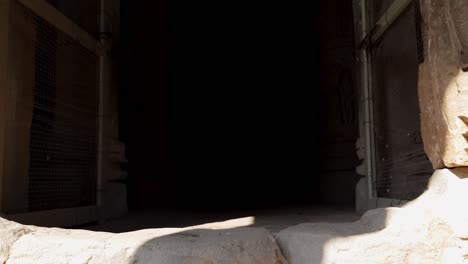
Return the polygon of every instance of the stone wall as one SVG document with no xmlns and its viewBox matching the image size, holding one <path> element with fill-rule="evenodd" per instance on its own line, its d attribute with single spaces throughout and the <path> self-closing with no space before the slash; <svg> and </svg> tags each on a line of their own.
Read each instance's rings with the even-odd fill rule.
<svg viewBox="0 0 468 264">
<path fill-rule="evenodd" d="M 353 29 L 352 0 L 342 1 L 321 1 L 320 10 L 320 69 L 321 73 L 320 80 L 320 160 L 320 202 L 345 205 L 354 205 L 354 186 L 359 179 L 354 169 L 358 164 L 358 158 L 355 152 L 355 142 L 358 136 L 358 112 L 357 108 L 358 100 L 358 90 L 355 84 L 354 42 Z"/>
<path fill-rule="evenodd" d="M 421 129 L 425 148 L 434 168 L 468 166 L 468 139 L 467 135 L 468 129 L 468 73 L 464 72 L 465 59 L 467 52 L 466 48 L 467 44 L 466 32 L 468 28 L 466 22 L 466 13 L 468 9 L 468 2 L 463 0 L 426 0 L 421 2 L 421 11 L 423 19 L 424 41 L 424 61 L 419 70 L 419 96 L 421 111 Z"/>
</svg>

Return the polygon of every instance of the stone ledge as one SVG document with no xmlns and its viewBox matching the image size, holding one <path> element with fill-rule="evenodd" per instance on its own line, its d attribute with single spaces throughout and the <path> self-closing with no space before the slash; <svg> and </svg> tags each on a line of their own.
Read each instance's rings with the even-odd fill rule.
<svg viewBox="0 0 468 264">
<path fill-rule="evenodd" d="M 0 220 L 0 263 L 17 264 L 36 263 L 40 264 L 73 263 L 150 263 L 167 264 L 178 263 L 197 264 L 216 263 L 225 264 L 232 263 L 287 264 L 272 234 L 265 229 L 247 227 L 226 229 L 222 228 L 231 225 L 230 221 L 208 225 L 185 228 L 150 229 L 127 233 L 117 234 L 79 230 L 70 230 L 54 228 L 44 228 L 24 226 L 5 220 Z"/>
<path fill-rule="evenodd" d="M 239 263 L 254 264 L 357 263 L 442 263 L 459 264 L 466 263 L 465 258 L 468 254 L 468 211 L 465 204 L 468 199 L 468 173 L 466 168 L 450 170 L 446 169 L 436 171 L 432 177 L 426 192 L 417 199 L 400 208 L 386 208 L 370 210 L 358 221 L 350 223 L 307 223 L 285 229 L 274 236 L 265 229 L 248 227 L 232 228 L 234 226 L 246 226 L 252 223 L 250 219 L 243 219 L 218 223 L 179 229 L 170 228 L 162 229 L 151 229 L 121 234 L 24 226 L 0 219 L 0 263 L 18 264 L 35 263 L 41 264 L 50 263 L 143 263 L 176 264 L 182 263 L 197 264 L 218 264 Z"/>
<path fill-rule="evenodd" d="M 320 263 L 425 263 L 448 263 L 452 264 L 465 263 L 465 257 L 468 253 L 468 243 L 463 239 L 468 238 L 468 211 L 465 204 L 468 199 L 468 182 L 465 171 L 460 169 L 454 170 L 443 169 L 435 172 L 432 177 L 427 191 L 417 199 L 400 208 L 390 208 L 376 209 L 369 211 L 357 222 L 336 224 L 322 223 L 303 224 L 283 230 L 276 235 L 277 240 L 285 256 L 291 264 Z"/>
</svg>

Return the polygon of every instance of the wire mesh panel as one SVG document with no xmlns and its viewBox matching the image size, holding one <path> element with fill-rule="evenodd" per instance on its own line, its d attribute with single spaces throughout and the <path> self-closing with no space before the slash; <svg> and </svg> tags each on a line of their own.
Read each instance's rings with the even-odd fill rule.
<svg viewBox="0 0 468 264">
<path fill-rule="evenodd" d="M 376 160 L 377 172 L 375 185 L 378 197 L 410 200 L 416 198 L 425 190 L 429 178 L 433 171 L 431 164 L 424 152 L 420 129 L 419 104 L 417 91 L 418 83 L 418 69 L 423 57 L 423 48 L 420 44 L 421 37 L 419 33 L 418 9 L 416 4 L 412 4 L 395 22 L 385 34 L 380 42 L 373 47 L 373 74 Z"/>
<path fill-rule="evenodd" d="M 32 44 L 28 48 L 22 47 L 29 54 L 28 63 L 21 64 L 22 72 L 28 72 L 30 78 L 20 77 L 31 81 L 22 83 L 16 97 L 16 125 L 24 122 L 29 129 L 19 131 L 29 131 L 21 139 L 29 141 L 28 198 L 28 210 L 33 211 L 83 206 L 95 204 L 97 173 L 97 118 L 98 108 L 97 69 L 98 57 L 92 53 L 37 15 L 14 0 L 11 15 L 13 21 L 11 33 Z M 10 48 L 13 54 L 18 47 L 11 43 Z"/>
</svg>

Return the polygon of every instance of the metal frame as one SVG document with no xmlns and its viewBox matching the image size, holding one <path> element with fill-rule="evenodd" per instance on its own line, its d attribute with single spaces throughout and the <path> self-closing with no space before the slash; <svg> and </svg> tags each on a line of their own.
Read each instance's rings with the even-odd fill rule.
<svg viewBox="0 0 468 264">
<path fill-rule="evenodd" d="M 364 127 L 360 134 L 365 140 L 365 159 L 367 184 L 368 200 L 374 199 L 375 154 L 373 111 L 373 103 L 372 82 L 370 48 L 368 44 L 370 32 L 370 14 L 367 0 L 357 0 L 356 2 L 355 17 L 356 31 L 360 34 L 357 38 L 357 42 L 359 47 L 358 54 L 358 60 L 360 63 L 361 88 L 360 105 L 363 109 L 363 113 L 360 113 L 360 122 Z"/>
<path fill-rule="evenodd" d="M 365 147 L 365 152 L 366 173 L 368 189 L 368 198 L 371 204 L 375 201 L 377 207 L 379 207 L 377 203 L 379 199 L 376 195 L 375 177 L 376 175 L 376 147 L 374 141 L 375 128 L 374 121 L 374 110 L 372 65 L 371 50 L 371 44 L 377 42 L 385 33 L 396 20 L 414 0 L 395 0 L 385 12 L 377 21 L 375 25 L 371 25 L 370 18 L 370 0 L 356 0 L 357 6 L 355 17 L 360 20 L 356 21 L 357 31 L 361 33 L 357 40 L 359 44 L 359 55 L 358 59 L 361 63 L 361 67 L 360 71 L 362 83 L 361 84 L 361 91 L 362 95 L 361 102 L 364 112 L 360 117 L 363 123 L 364 127 Z M 392 204 L 394 201 L 390 199 L 384 199 L 390 201 Z"/>
<path fill-rule="evenodd" d="M 37 225 L 45 227 L 71 227 L 81 225 L 87 223 L 95 222 L 98 218 L 98 211 L 96 206 L 86 206 L 82 207 L 79 207 L 41 211 L 27 213 L 23 213 L 5 216 L 10 220 L 24 224 L 29 225 Z"/>
<path fill-rule="evenodd" d="M 78 42 L 83 46 L 94 53 L 98 56 L 103 53 L 103 48 L 100 44 L 98 40 L 93 37 L 87 32 L 71 20 L 64 15 L 54 7 L 47 2 L 42 0 L 15 0 L 17 1 L 25 6 L 54 26 Z"/>
<path fill-rule="evenodd" d="M 9 19 L 10 11 L 9 13 L 10 0 L 0 0 L 0 85 L 7 83 L 8 73 L 7 58 L 9 42 L 8 40 L 9 30 Z M 0 86 L 0 215 L 3 204 L 3 193 L 3 176 L 5 171 L 4 160 L 5 156 L 6 130 L 8 102 L 8 90 L 5 88 Z"/>
<path fill-rule="evenodd" d="M 103 147 L 104 141 L 104 101 L 106 82 L 107 82 L 106 73 L 107 60 L 105 56 L 105 52 L 102 52 L 99 58 L 99 97 L 98 130 L 99 131 L 98 138 L 98 157 L 97 170 L 98 168 L 97 177 L 97 196 L 96 203 L 98 207 L 102 206 L 103 186 L 103 171 L 104 151 Z M 106 32 L 105 23 L 106 15 L 105 10 L 106 6 L 105 4 L 105 0 L 100 0 L 99 24 L 99 28 L 100 32 Z M 105 40 L 101 40 L 102 45 L 105 45 Z"/>
<path fill-rule="evenodd" d="M 7 58 L 8 51 L 9 17 L 10 5 L 11 1 L 17 1 L 25 6 L 67 35 L 95 54 L 99 57 L 99 79 L 98 83 L 99 95 L 99 112 L 97 116 L 98 128 L 98 162 L 96 204 L 95 206 L 80 207 L 34 212 L 18 214 L 8 214 L 7 217 L 13 220 L 25 222 L 32 222 L 36 224 L 60 226 L 73 226 L 98 220 L 99 216 L 98 210 L 101 204 L 102 198 L 103 160 L 104 101 L 104 92 L 106 83 L 105 70 L 106 61 L 105 54 L 107 50 L 104 41 L 99 41 L 47 2 L 42 0 L 0 0 L 0 84 L 6 83 L 8 79 Z M 4 157 L 5 159 L 6 127 L 3 125 L 7 123 L 8 107 L 8 89 L 0 89 L 0 217 L 2 214 L 2 197 L 1 193 L 4 187 L 3 182 L 3 176 L 5 172 Z M 100 0 L 101 8 L 101 16 L 100 29 L 104 28 L 104 20 L 102 12 L 105 0 Z"/>
<path fill-rule="evenodd" d="M 376 22 L 372 25 L 368 43 L 373 48 L 380 44 L 379 42 L 384 41 L 384 38 L 387 32 L 396 26 L 400 27 L 401 23 L 396 23 L 408 17 L 401 17 L 404 15 L 409 15 L 413 16 L 414 8 L 418 6 L 417 0 L 394 0 L 391 4 Z M 409 192 L 403 193 L 396 195 L 385 195 L 381 190 L 389 188 L 389 193 L 391 188 L 386 184 L 395 184 L 396 181 L 393 181 L 391 176 L 381 176 L 380 174 L 384 173 L 385 169 L 381 168 L 379 164 L 379 175 L 377 178 L 377 170 L 375 175 L 376 179 L 373 183 L 373 189 L 375 192 L 374 199 L 384 199 L 398 201 L 403 197 L 407 199 L 412 199 L 416 198 L 415 194 L 419 195 L 422 190 Z M 419 173 L 420 170 L 418 166 L 413 164 L 410 168 L 419 171 L 417 172 L 411 172 L 411 174 L 415 173 Z M 402 187 L 392 187 L 399 191 L 402 190 L 409 190 Z M 373 87 L 374 91 L 379 91 L 378 87 Z M 376 149 L 378 145 L 374 145 L 374 154 Z M 369 76 L 374 80 L 375 76 Z M 400 186 L 403 186 L 403 183 L 399 183 Z M 420 185 L 420 189 L 425 186 Z M 376 157 L 373 161 L 377 161 Z M 413 32 L 413 37 L 416 36 Z M 409 177 L 411 175 L 404 175 Z M 399 154 L 404 155 L 401 152 Z M 392 192 L 395 193 L 394 189 Z M 422 153 L 418 151 L 417 153 Z M 382 198 L 387 197 L 389 198 Z"/>
<path fill-rule="evenodd" d="M 374 25 L 368 25 L 370 30 L 370 34 L 366 43 L 369 59 L 371 61 L 370 53 L 372 44 L 378 42 L 396 21 L 407 9 L 414 0 L 394 0 L 388 8 L 377 21 Z M 372 195 L 369 195 L 370 202 L 374 208 L 393 206 L 405 204 L 410 201 L 395 199 L 383 198 L 377 196 L 376 175 L 377 175 L 376 156 L 376 148 L 375 141 L 371 141 L 373 145 L 368 147 L 372 150 L 372 180 L 369 184 L 369 187 L 372 191 Z M 370 89 L 371 92 L 376 88 L 372 85 L 373 81 L 372 66 L 369 62 L 370 70 L 368 74 Z M 372 135 L 374 138 L 375 130 L 374 122 L 372 122 Z M 370 9 L 369 5 L 365 13 L 370 17 Z M 371 105 L 372 106 L 371 111 L 373 116 L 374 111 L 373 104 L 373 99 Z"/>
<path fill-rule="evenodd" d="M 364 55 L 363 77 L 364 83 L 363 88 L 364 92 L 365 110 L 366 146 L 367 169 L 368 181 L 368 195 L 369 199 L 374 198 L 376 193 L 375 183 L 376 169 L 376 150 L 374 137 L 375 133 L 374 114 L 373 80 L 372 69 L 372 60 L 370 48 L 371 47 L 367 46 L 363 49 Z M 362 25 L 365 33 L 371 32 L 370 17 L 370 9 L 367 1 L 365 5 L 361 6 L 363 14 L 362 13 L 363 21 Z"/>
</svg>

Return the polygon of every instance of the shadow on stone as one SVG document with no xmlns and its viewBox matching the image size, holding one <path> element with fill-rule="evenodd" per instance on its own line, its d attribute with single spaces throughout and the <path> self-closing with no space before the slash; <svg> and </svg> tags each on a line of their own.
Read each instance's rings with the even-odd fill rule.
<svg viewBox="0 0 468 264">
<path fill-rule="evenodd" d="M 436 170 L 432 177 L 427 191 L 417 199 L 400 208 L 375 209 L 368 212 L 358 221 L 347 223 L 308 223 L 284 229 L 275 235 L 265 228 L 253 227 L 255 220 L 251 217 L 224 222 L 184 228 L 147 229 L 134 232 L 117 234 L 79 230 L 34 227 L 20 225 L 4 220 L 0 220 L 0 259 L 10 264 L 26 263 L 101 263 L 126 264 L 130 263 L 187 264 L 215 263 L 220 264 L 236 263 L 257 264 L 285 264 L 370 263 L 418 263 L 433 264 L 440 263 L 463 264 L 468 253 L 468 211 L 465 204 L 468 199 L 468 171 L 464 169 L 445 170 Z"/>
</svg>

